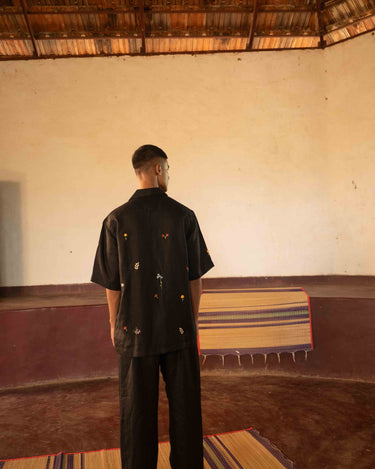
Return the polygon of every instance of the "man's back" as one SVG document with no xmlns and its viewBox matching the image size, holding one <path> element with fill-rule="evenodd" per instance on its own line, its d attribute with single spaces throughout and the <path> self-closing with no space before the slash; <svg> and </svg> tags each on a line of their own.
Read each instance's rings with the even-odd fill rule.
<svg viewBox="0 0 375 469">
<path fill-rule="evenodd" d="M 115 347 L 118 352 L 133 356 L 140 356 L 158 354 L 180 349 L 196 344 L 196 332 L 189 285 L 189 281 L 200 277 L 213 265 L 193 211 L 170 197 L 158 187 L 138 189 L 128 201 L 111 212 L 104 220 L 93 272 L 92 280 L 112 290 L 121 290 L 121 300 L 115 326 Z"/>
</svg>

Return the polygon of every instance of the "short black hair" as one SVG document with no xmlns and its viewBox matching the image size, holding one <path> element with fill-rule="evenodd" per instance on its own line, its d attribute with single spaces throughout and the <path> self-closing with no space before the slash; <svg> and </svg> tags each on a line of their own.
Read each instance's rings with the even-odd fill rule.
<svg viewBox="0 0 375 469">
<path fill-rule="evenodd" d="M 166 159 L 168 158 L 165 152 L 157 146 L 149 144 L 147 144 L 138 148 L 134 153 L 132 157 L 132 162 L 134 170 L 138 170 L 146 165 L 153 159 L 158 157 Z"/>
</svg>

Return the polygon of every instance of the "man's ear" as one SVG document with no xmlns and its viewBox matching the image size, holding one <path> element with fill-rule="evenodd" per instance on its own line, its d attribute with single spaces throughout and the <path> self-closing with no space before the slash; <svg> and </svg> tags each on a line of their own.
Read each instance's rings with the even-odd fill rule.
<svg viewBox="0 0 375 469">
<path fill-rule="evenodd" d="M 162 171 L 162 168 L 160 163 L 156 163 L 155 167 L 156 173 L 157 174 L 159 174 L 160 175 Z"/>
</svg>

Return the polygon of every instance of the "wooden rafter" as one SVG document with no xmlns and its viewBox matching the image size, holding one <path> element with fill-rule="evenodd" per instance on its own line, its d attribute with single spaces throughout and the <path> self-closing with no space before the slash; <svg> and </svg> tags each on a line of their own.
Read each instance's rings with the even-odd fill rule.
<svg viewBox="0 0 375 469">
<path fill-rule="evenodd" d="M 330 8 L 338 5 L 342 3 L 344 3 L 348 0 L 325 0 L 324 3 L 324 7 L 326 8 Z"/>
<path fill-rule="evenodd" d="M 336 31 L 353 26 L 370 18 L 375 17 L 375 10 L 369 14 L 363 15 L 364 16 L 358 18 L 353 21 L 351 21 L 348 23 L 344 23 L 338 26 L 334 24 L 332 26 L 334 27 L 330 30 L 328 24 L 325 28 L 325 34 L 329 34 Z"/>
</svg>

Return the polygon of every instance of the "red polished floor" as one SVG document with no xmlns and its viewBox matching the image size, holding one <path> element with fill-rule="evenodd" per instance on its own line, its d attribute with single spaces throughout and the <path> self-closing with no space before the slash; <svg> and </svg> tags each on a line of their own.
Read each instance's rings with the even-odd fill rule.
<svg viewBox="0 0 375 469">
<path fill-rule="evenodd" d="M 228 371 L 202 372 L 202 404 L 204 435 L 247 428 L 252 426 L 272 442 L 301 469 L 375 469 L 375 383 L 356 381 L 284 376 L 258 375 L 244 371 Z M 1 424 L 0 459 L 56 453 L 60 451 L 73 452 L 119 447 L 119 429 L 118 380 L 108 379 L 24 388 L 0 392 L 0 418 Z M 159 424 L 159 440 L 168 440 L 168 406 L 162 379 L 160 385 Z"/>
</svg>

